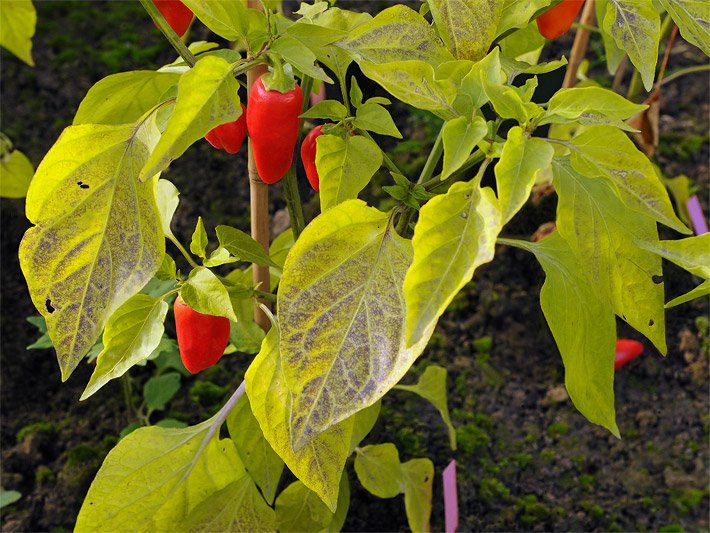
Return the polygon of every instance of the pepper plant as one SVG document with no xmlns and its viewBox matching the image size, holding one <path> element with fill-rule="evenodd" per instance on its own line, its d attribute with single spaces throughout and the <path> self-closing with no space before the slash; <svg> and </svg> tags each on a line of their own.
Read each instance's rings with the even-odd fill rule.
<svg viewBox="0 0 710 533">
<path fill-rule="evenodd" d="M 403 495 L 411 529 L 428 530 L 434 469 L 429 458 L 401 461 L 393 444 L 360 445 L 377 419 L 380 399 L 397 385 L 426 346 L 443 311 L 481 265 L 494 260 L 496 243 L 532 252 L 546 273 L 540 304 L 564 361 L 566 386 L 574 406 L 591 421 L 620 436 L 615 418 L 613 384 L 617 315 L 666 353 L 662 256 L 706 280 L 670 305 L 710 293 L 708 235 L 694 237 L 677 216 L 651 162 L 630 141 L 628 119 L 646 108 L 594 84 L 559 90 L 544 104 L 532 101 L 539 75 L 566 67 L 566 58 L 538 63 L 544 40 L 537 32 L 536 18 L 559 3 L 552 0 L 427 0 L 419 10 L 395 4 L 372 16 L 322 2 L 303 3 L 291 20 L 269 2 L 254 6 L 231 0 L 183 0 L 198 21 L 235 46 L 225 49 L 208 42 L 184 43 L 150 0 L 140 1 L 181 57 L 160 69 L 116 73 L 93 85 L 73 119 L 38 167 L 27 194 L 26 213 L 32 224 L 18 251 L 32 299 L 45 320 L 65 381 L 103 334 L 103 345 L 83 400 L 151 355 L 162 339 L 169 298 L 180 292 L 178 320 L 207 315 L 230 321 L 230 341 L 238 351 L 256 353 L 241 384 L 216 416 L 188 428 L 143 427 L 129 434 L 110 452 L 92 484 L 78 518 L 77 530 L 337 530 L 343 526 L 349 503 L 348 456 L 363 487 L 379 497 Z M 269 182 L 281 180 L 292 226 L 267 248 L 237 228 L 217 226 L 214 249 L 200 218 L 189 246 L 178 241 L 170 227 L 178 202 L 178 189 L 159 174 L 205 135 L 212 144 L 233 151 L 221 124 L 237 124 L 243 112 L 257 148 L 257 166 Z M 709 53 L 710 39 L 701 4 L 684 0 L 631 2 L 597 1 L 600 26 L 611 63 L 627 54 L 648 91 L 654 83 L 662 16 L 677 23 L 684 38 Z M 379 136 L 402 137 L 387 108 L 392 99 L 364 94 L 352 73 L 358 70 L 400 102 L 438 116 L 444 123 L 419 175 L 407 175 L 381 150 Z M 526 203 L 535 183 L 552 183 L 558 197 L 556 231 L 538 243 L 506 237 L 505 226 Z M 303 152 L 310 182 L 319 190 L 320 214 L 306 221 L 290 157 Z M 443 368 L 429 367 L 417 384 L 403 387 L 433 401 L 449 425 Z M 357 198 L 382 166 L 391 180 L 384 188 L 397 202 L 386 212 Z M 327 121 L 301 152 L 292 123 L 300 118 Z M 308 105 L 313 79 L 337 86 L 341 98 Z M 226 339 L 225 327 L 218 337 L 204 339 L 210 357 L 195 356 L 194 371 L 213 363 Z M 259 101 L 240 102 L 239 89 L 257 70 L 265 75 L 256 82 Z M 264 334 L 252 315 L 255 300 L 274 325 Z M 154 279 L 172 282 L 161 296 L 140 293 Z M 255 269 L 270 269 L 270 287 L 253 283 Z M 659 241 L 658 223 L 685 237 Z M 172 253 L 184 254 L 191 271 L 178 272 Z M 190 354 L 199 353 L 199 331 L 190 331 Z M 282 489 L 284 465 L 298 479 Z M 299 101 L 279 102 L 296 92 Z"/>
</svg>

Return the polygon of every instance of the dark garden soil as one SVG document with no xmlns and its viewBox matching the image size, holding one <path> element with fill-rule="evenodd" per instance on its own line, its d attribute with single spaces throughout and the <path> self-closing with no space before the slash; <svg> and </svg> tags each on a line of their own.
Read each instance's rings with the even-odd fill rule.
<svg viewBox="0 0 710 533">
<path fill-rule="evenodd" d="M 404 381 L 413 382 L 430 362 L 445 366 L 449 372 L 449 402 L 458 436 L 458 451 L 450 451 L 445 427 L 433 407 L 404 391 L 392 391 L 383 402 L 382 416 L 365 443 L 395 442 L 403 460 L 428 455 L 436 465 L 432 527 L 443 529 L 441 471 L 452 458 L 457 460 L 461 519 L 460 530 L 579 530 L 624 531 L 629 530 L 706 531 L 710 528 L 708 434 L 710 427 L 708 376 L 708 301 L 689 303 L 667 312 L 668 357 L 664 358 L 646 341 L 644 354 L 616 373 L 615 390 L 621 441 L 586 421 L 574 408 L 564 391 L 563 366 L 537 302 L 544 275 L 530 254 L 501 246 L 493 263 L 482 267 L 443 317 L 429 347 Z M 2 531 L 59 531 L 72 529 L 84 495 L 104 456 L 117 443 L 119 432 L 135 419 L 125 402 L 119 381 L 114 381 L 84 403 L 77 401 L 92 371 L 85 363 L 62 385 L 53 350 L 25 350 L 39 335 L 24 318 L 35 313 L 16 258 L 19 241 L 27 227 L 23 201 L 2 199 L 0 205 L 2 308 L 0 318 L 2 489 L 20 491 L 22 499 L 2 510 Z M 39 2 L 39 28 L 34 43 L 35 69 L 28 68 L 2 50 L 0 69 L 2 129 L 36 166 L 74 114 L 89 86 L 110 73 L 139 68 L 156 68 L 174 57 L 135 2 Z M 187 240 L 200 213 L 209 229 L 221 222 L 248 229 L 248 204 L 244 154 L 231 158 L 199 141 L 163 175 L 179 187 L 182 200 L 173 226 L 181 240 Z M 695 181 L 707 213 L 709 177 L 708 164 L 708 78 L 698 74 L 667 85 L 661 115 L 661 146 L 656 160 L 669 178 L 683 173 Z M 194 423 L 207 417 L 240 380 L 250 358 L 232 354 L 214 369 L 188 381 L 169 407 L 169 416 Z M 349 465 L 353 498 L 346 531 L 406 531 L 403 499 L 379 500 L 361 489 Z M 424 114 L 395 109 L 395 118 L 414 156 L 402 156 L 392 144 L 386 145 L 401 165 L 415 170 L 432 139 L 432 124 Z M 509 235 L 529 236 L 544 222 L 554 219 L 555 197 L 548 197 L 528 207 L 506 229 Z M 665 283 L 667 298 L 691 289 L 696 280 L 666 264 Z M 671 58 L 670 69 L 707 60 L 696 49 L 678 40 Z M 130 370 L 137 391 L 150 375 L 150 366 Z M 283 207 L 278 185 L 272 195 L 272 213 Z M 620 321 L 619 336 L 644 340 Z M 662 238 L 677 237 L 664 229 Z M 372 202 L 385 201 L 373 192 Z M 304 201 L 312 197 L 303 187 Z"/>
</svg>

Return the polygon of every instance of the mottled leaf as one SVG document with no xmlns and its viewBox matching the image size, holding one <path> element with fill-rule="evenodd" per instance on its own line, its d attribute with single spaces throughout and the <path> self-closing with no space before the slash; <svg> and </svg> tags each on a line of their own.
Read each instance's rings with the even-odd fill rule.
<svg viewBox="0 0 710 533">
<path fill-rule="evenodd" d="M 153 120 L 148 120 L 137 125 L 80 125 L 67 128 L 40 164 L 29 188 L 26 204 L 26 215 L 35 226 L 26 232 L 20 247 L 20 261 L 34 304 L 46 320 L 56 350 L 63 380 L 67 378 L 98 337 L 111 314 L 150 280 L 159 267 L 165 251 L 160 215 L 156 206 L 155 181 L 138 183 L 137 174 L 158 139 Z"/>
<path fill-rule="evenodd" d="M 455 58 L 477 61 L 485 56 L 496 34 L 496 30 L 502 11 L 504 0 L 430 0 L 428 4 L 435 24 L 440 35 Z"/>
<path fill-rule="evenodd" d="M 710 56 L 710 7 L 706 0 L 659 0 L 661 4 L 671 16 L 674 22 L 678 25 L 680 32 L 684 39 L 698 47 L 708 56 Z"/>
<path fill-rule="evenodd" d="M 360 482 L 367 491 L 380 498 L 392 498 L 403 492 L 404 486 L 398 450 L 394 444 L 390 443 L 371 445 L 356 449 L 354 468 Z"/>
<path fill-rule="evenodd" d="M 402 377 L 422 350 L 429 337 L 425 334 L 407 349 L 405 342 L 405 308 L 402 284 L 412 259 L 412 245 L 393 230 L 391 215 L 368 207 L 362 201 L 350 200 L 322 214 L 309 224 L 291 250 L 287 258 L 279 290 L 277 306 L 281 332 L 281 351 L 284 376 L 293 399 L 291 418 L 291 442 L 296 451 L 322 432 L 377 401 Z"/>
<path fill-rule="evenodd" d="M 414 532 L 428 533 L 431 529 L 430 522 L 432 503 L 432 490 L 434 475 L 434 466 L 431 460 L 427 458 L 418 458 L 402 463 L 401 467 L 404 486 L 405 509 L 410 529 Z"/>
</svg>

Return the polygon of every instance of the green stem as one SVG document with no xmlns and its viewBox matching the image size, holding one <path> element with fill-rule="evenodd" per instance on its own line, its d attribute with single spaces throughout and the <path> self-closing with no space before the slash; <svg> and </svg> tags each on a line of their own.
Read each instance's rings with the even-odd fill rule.
<svg viewBox="0 0 710 533">
<path fill-rule="evenodd" d="M 299 237 L 305 227 L 305 217 L 298 187 L 296 168 L 297 161 L 300 154 L 297 149 L 293 163 L 283 180 L 283 188 L 284 198 L 286 202 L 292 229 L 295 240 Z M 305 112 L 309 106 L 313 80 L 310 76 L 303 76 L 301 83 L 301 87 L 303 95 L 302 112 Z M 299 132 L 303 123 L 303 119 L 300 120 Z"/>
<path fill-rule="evenodd" d="M 133 403 L 131 378 L 127 374 L 121 375 L 121 382 L 125 405 L 129 414 L 129 421 L 135 414 L 135 407 Z"/>
<path fill-rule="evenodd" d="M 660 85 L 664 85 L 681 77 L 693 73 L 706 71 L 710 70 L 710 64 L 706 64 L 704 65 L 698 65 L 689 67 L 679 70 L 668 76 L 663 79 Z"/>
<path fill-rule="evenodd" d="M 580 22 L 577 22 L 573 23 L 572 28 L 579 29 L 584 29 L 590 32 L 601 33 L 601 31 L 597 26 L 586 24 Z"/>
<path fill-rule="evenodd" d="M 422 184 L 431 178 L 433 172 L 443 153 L 443 141 L 442 137 L 443 127 L 439 132 L 431 151 L 417 181 L 417 184 Z"/>
<path fill-rule="evenodd" d="M 140 2 L 170 43 L 189 66 L 192 67 L 196 64 L 197 59 L 195 57 L 185 44 L 175 32 L 151 0 L 140 0 Z"/>
<path fill-rule="evenodd" d="M 451 174 L 448 178 L 441 180 L 441 175 L 439 174 L 428 181 L 422 184 L 425 189 L 431 192 L 433 192 L 461 179 L 467 172 L 471 168 L 480 163 L 485 159 L 485 154 L 480 150 L 478 150 L 470 155 L 460 168 Z"/>
<path fill-rule="evenodd" d="M 260 298 L 261 299 L 265 299 L 274 302 L 278 301 L 277 300 L 277 295 L 274 294 L 269 292 L 254 290 L 254 294 Z"/>
<path fill-rule="evenodd" d="M 305 227 L 305 219 L 299 192 L 295 167 L 295 162 L 296 158 L 294 158 L 294 163 L 283 179 L 283 189 L 284 199 L 287 205 L 291 225 L 295 241 L 299 237 Z"/>
<path fill-rule="evenodd" d="M 350 116 L 351 112 L 351 108 L 346 84 L 344 76 L 338 76 L 338 80 L 341 90 L 343 102 L 347 110 L 347 115 Z"/>
<path fill-rule="evenodd" d="M 199 265 L 195 262 L 187 251 L 179 241 L 173 236 L 168 236 L 168 238 L 178 249 L 183 255 L 191 266 L 193 268 L 199 268 Z"/>
</svg>

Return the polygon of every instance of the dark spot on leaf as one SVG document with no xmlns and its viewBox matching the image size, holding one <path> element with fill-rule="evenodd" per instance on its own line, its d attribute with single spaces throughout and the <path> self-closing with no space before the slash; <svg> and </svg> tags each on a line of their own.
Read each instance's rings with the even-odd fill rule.
<svg viewBox="0 0 710 533">
<path fill-rule="evenodd" d="M 83 181 L 78 181 L 77 184 L 80 188 L 84 189 L 88 189 L 90 187 L 88 184 L 81 182 Z"/>
<path fill-rule="evenodd" d="M 627 318 L 623 313 L 622 315 L 622 319 L 626 321 L 627 319 Z"/>
<path fill-rule="evenodd" d="M 655 284 L 659 284 L 663 283 L 663 276 L 658 275 L 654 275 L 653 277 L 652 275 L 652 280 Z"/>
<path fill-rule="evenodd" d="M 50 314 L 54 312 L 55 310 L 51 303 L 51 299 L 47 298 L 45 304 L 47 310 Z"/>
<path fill-rule="evenodd" d="M 425 483 L 429 481 L 429 477 L 427 475 L 424 479 L 424 481 Z"/>
<path fill-rule="evenodd" d="M 650 319 L 648 323 L 649 327 L 654 325 L 655 323 L 653 319 Z"/>
</svg>

